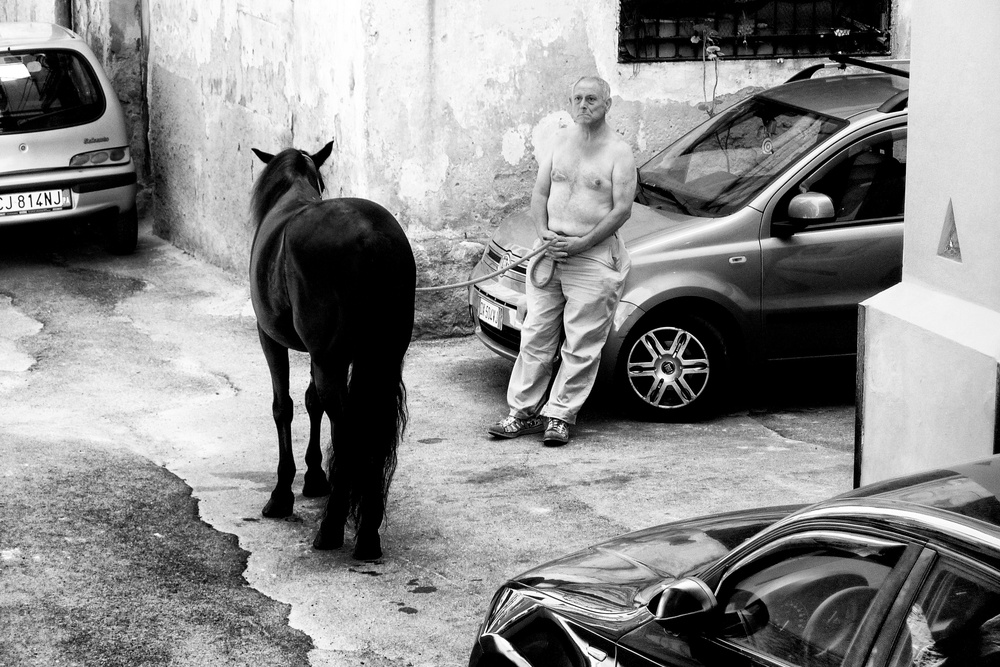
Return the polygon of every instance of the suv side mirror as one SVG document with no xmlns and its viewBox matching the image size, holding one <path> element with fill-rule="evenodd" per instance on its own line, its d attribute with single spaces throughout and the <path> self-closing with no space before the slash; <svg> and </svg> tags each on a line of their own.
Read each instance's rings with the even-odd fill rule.
<svg viewBox="0 0 1000 667">
<path fill-rule="evenodd" d="M 689 626 L 691 622 L 703 617 L 716 608 L 717 602 L 714 594 L 707 584 L 694 577 L 685 577 L 672 583 L 660 594 L 654 614 L 656 621 L 664 628 L 670 630 L 682 629 Z"/>
<path fill-rule="evenodd" d="M 775 236 L 786 238 L 803 229 L 811 223 L 832 221 L 836 219 L 835 209 L 831 198 L 823 193 L 815 192 L 804 192 L 793 197 L 789 204 L 788 213 L 789 221 L 772 221 L 772 232 Z"/>
</svg>

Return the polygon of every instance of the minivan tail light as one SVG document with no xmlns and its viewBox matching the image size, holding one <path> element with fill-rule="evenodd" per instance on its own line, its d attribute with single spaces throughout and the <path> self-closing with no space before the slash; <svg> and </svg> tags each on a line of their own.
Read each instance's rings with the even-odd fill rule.
<svg viewBox="0 0 1000 667">
<path fill-rule="evenodd" d="M 130 159 L 128 147 L 118 147 L 116 148 L 106 149 L 78 154 L 71 158 L 69 164 L 72 167 L 80 167 L 96 165 L 100 165 L 106 163 L 128 163 Z"/>
</svg>

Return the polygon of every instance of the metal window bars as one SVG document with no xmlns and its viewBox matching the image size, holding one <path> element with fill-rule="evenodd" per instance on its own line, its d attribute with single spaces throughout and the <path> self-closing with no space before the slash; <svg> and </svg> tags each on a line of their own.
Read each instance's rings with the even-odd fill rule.
<svg viewBox="0 0 1000 667">
<path fill-rule="evenodd" d="M 619 62 L 684 61 L 703 60 L 710 46 L 719 47 L 717 52 L 721 58 L 749 59 L 815 57 L 837 52 L 859 55 L 887 55 L 890 51 L 891 0 L 621 0 L 619 32 Z"/>
</svg>

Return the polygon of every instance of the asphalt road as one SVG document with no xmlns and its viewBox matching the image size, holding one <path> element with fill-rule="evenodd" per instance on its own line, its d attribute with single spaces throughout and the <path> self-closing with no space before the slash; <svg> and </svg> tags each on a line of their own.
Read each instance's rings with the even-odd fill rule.
<svg viewBox="0 0 1000 667">
<path fill-rule="evenodd" d="M 121 447 L 166 470 L 189 486 L 202 520 L 217 531 L 235 536 L 247 556 L 244 577 L 255 590 L 289 607 L 288 624 L 312 638 L 309 659 L 314 666 L 453 666 L 466 664 L 473 637 L 494 589 L 507 577 L 531 565 L 622 532 L 705 513 L 763 505 L 814 501 L 851 488 L 854 426 L 853 379 L 849 367 L 801 368 L 742 379 L 747 394 L 762 397 L 766 410 L 736 409 L 707 423 L 676 425 L 630 422 L 609 407 L 605 392 L 598 391 L 587 405 L 568 447 L 544 449 L 536 436 L 501 442 L 485 436 L 485 427 L 505 412 L 503 396 L 511 364 L 488 353 L 474 338 L 414 341 L 406 363 L 410 417 L 383 531 L 384 559 L 374 564 L 351 560 L 349 543 L 343 551 L 317 553 L 310 547 L 323 501 L 298 498 L 294 518 L 274 522 L 259 516 L 275 477 L 276 448 L 268 373 L 258 345 L 246 283 L 150 235 L 144 226 L 136 255 L 113 258 L 87 235 L 0 233 L 0 442 L 69 442 L 82 450 Z M 307 423 L 302 397 L 308 378 L 307 358 L 295 354 L 291 364 L 300 478 Z M 73 457 L 51 458 L 42 474 L 55 483 L 73 478 Z M 151 487 L 145 501 L 155 503 L 158 491 Z"/>
</svg>

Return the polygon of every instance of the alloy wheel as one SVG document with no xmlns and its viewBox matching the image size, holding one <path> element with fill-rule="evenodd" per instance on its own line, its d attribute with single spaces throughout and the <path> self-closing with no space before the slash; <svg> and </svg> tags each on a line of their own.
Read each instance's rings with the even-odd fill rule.
<svg viewBox="0 0 1000 667">
<path fill-rule="evenodd" d="M 691 332 L 675 327 L 660 327 L 649 331 L 640 336 L 629 349 L 626 365 L 627 379 L 633 391 L 650 407 L 663 410 L 682 408 L 691 405 L 699 399 L 707 388 L 711 369 L 709 355 L 704 344 Z"/>
</svg>

